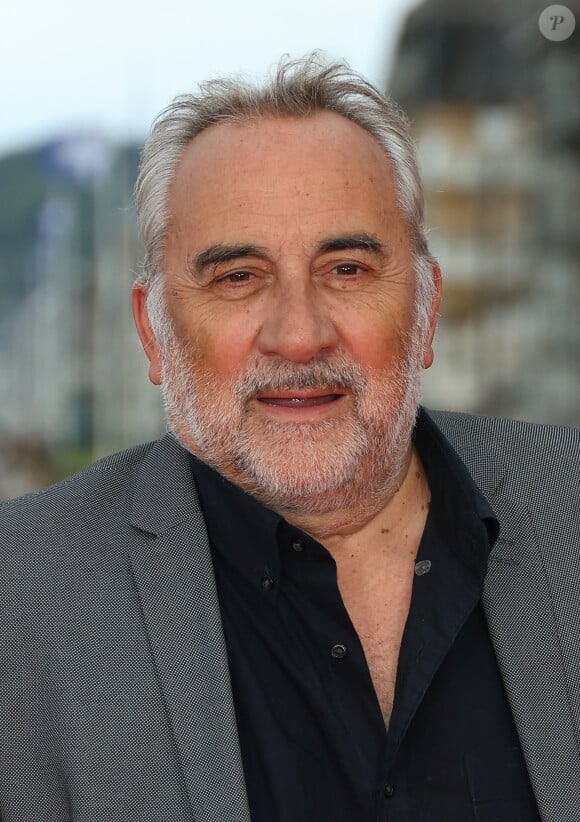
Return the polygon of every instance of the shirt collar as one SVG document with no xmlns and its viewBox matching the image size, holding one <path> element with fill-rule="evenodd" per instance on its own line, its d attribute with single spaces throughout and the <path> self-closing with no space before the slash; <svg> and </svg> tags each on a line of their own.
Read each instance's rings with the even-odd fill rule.
<svg viewBox="0 0 580 822">
<path fill-rule="evenodd" d="M 499 534 L 499 522 L 490 504 L 477 485 L 464 464 L 449 442 L 424 410 L 420 408 L 413 436 L 413 440 L 427 475 L 432 497 L 430 512 L 442 532 L 452 530 L 456 535 L 465 534 L 468 543 L 475 543 L 478 547 L 475 554 L 465 550 L 466 542 L 460 539 L 452 539 L 451 544 L 462 560 L 480 574 L 485 573 L 490 552 Z M 481 525 L 483 525 L 485 539 L 481 538 Z"/>
</svg>

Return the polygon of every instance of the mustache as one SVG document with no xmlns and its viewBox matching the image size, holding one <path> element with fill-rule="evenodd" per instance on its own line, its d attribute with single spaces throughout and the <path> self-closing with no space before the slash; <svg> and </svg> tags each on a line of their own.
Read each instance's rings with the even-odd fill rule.
<svg viewBox="0 0 580 822">
<path fill-rule="evenodd" d="M 366 390 L 368 382 L 363 370 L 356 364 L 344 357 L 335 357 L 331 359 L 314 360 L 306 364 L 296 364 L 285 360 L 269 361 L 256 361 L 245 369 L 237 378 L 234 385 L 234 393 L 240 401 L 247 401 L 258 393 L 267 393 L 288 390 L 331 389 L 350 389 L 355 395 Z"/>
</svg>

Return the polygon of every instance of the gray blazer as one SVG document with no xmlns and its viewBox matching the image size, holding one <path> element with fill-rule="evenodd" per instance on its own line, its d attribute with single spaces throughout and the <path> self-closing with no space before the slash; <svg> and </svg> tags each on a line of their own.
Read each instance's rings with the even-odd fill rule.
<svg viewBox="0 0 580 822">
<path fill-rule="evenodd" d="M 2 506 L 0 552 L 0 820 L 11 822 L 250 822 L 223 635 L 207 536 L 186 454 L 169 435 L 158 441 L 103 459 L 72 479 Z M 577 822 L 580 817 L 580 527 L 579 482 L 580 432 L 449 413 L 432 415 L 463 459 L 500 518 L 501 534 L 492 555 L 483 603 L 543 822 Z"/>
</svg>

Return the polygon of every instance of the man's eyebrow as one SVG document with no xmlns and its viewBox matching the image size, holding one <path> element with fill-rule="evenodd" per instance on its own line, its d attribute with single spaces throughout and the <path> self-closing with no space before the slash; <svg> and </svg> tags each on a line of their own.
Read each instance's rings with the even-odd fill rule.
<svg viewBox="0 0 580 822">
<path fill-rule="evenodd" d="M 333 237 L 324 240 L 319 243 L 318 248 L 320 253 L 348 250 L 362 250 L 370 252 L 382 258 L 387 257 L 387 250 L 381 242 L 371 235 L 364 232 L 362 233 Z"/>
<path fill-rule="evenodd" d="M 265 248 L 249 244 L 235 244 L 231 245 L 221 244 L 216 244 L 199 253 L 196 257 L 188 261 L 188 266 L 192 273 L 199 276 L 209 267 L 240 258 L 251 257 L 267 258 L 267 253 Z"/>
</svg>

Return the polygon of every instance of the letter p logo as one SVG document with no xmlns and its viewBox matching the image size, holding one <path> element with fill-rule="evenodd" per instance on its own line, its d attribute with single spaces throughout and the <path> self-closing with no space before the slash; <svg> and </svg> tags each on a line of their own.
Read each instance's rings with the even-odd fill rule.
<svg viewBox="0 0 580 822">
<path fill-rule="evenodd" d="M 575 27 L 575 18 L 573 13 L 568 7 L 561 5 L 550 5 L 541 14 L 538 21 L 539 30 L 546 39 L 556 42 L 564 41 L 570 37 L 574 31 Z"/>
</svg>

